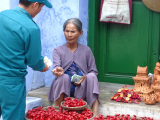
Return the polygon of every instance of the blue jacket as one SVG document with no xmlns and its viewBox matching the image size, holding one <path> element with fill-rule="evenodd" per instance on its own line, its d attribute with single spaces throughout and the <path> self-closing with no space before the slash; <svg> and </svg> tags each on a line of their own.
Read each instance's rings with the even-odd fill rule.
<svg viewBox="0 0 160 120">
<path fill-rule="evenodd" d="M 0 12 L 0 76 L 16 77 L 19 76 L 25 76 L 27 73 L 26 68 L 27 70 L 27 65 L 31 67 L 34 70 L 40 71 L 44 69 L 45 65 L 43 59 L 41 55 L 41 45 L 40 30 L 38 26 L 33 20 L 29 13 L 23 9 L 19 7 L 15 7 L 17 8 L 11 10 L 7 10 Z"/>
</svg>

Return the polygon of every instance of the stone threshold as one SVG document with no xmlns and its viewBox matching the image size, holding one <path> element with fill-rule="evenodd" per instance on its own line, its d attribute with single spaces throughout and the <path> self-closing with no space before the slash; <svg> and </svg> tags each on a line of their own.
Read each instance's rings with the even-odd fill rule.
<svg viewBox="0 0 160 120">
<path fill-rule="evenodd" d="M 157 103 L 154 105 L 147 105 L 143 102 L 142 102 L 138 104 L 131 103 L 133 104 L 119 102 L 111 101 L 110 99 L 116 92 L 117 94 L 118 89 L 120 89 L 125 85 L 121 84 L 107 83 L 103 82 L 99 82 L 100 94 L 100 99 L 99 114 L 101 114 L 105 116 L 106 117 L 107 115 L 124 114 L 130 114 L 131 116 L 135 115 L 139 117 L 149 117 L 153 118 L 157 120 L 159 119 L 160 120 L 160 109 L 158 106 L 159 103 Z M 54 102 L 49 101 L 47 95 L 49 91 L 49 87 L 44 87 L 34 90 L 31 91 L 27 93 L 27 96 L 34 97 L 42 98 L 42 102 L 44 107 L 51 106 L 53 106 Z M 132 89 L 133 89 L 133 86 L 130 86 L 127 88 Z"/>
</svg>

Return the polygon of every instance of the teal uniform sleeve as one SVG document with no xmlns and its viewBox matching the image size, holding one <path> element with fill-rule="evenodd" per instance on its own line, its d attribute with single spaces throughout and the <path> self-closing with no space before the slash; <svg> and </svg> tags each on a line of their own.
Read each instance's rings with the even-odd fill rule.
<svg viewBox="0 0 160 120">
<path fill-rule="evenodd" d="M 40 30 L 38 29 L 32 29 L 29 34 L 30 34 L 26 41 L 25 48 L 25 52 L 26 64 L 32 68 L 34 70 L 41 71 L 43 70 L 45 66 L 43 58 L 41 55 L 41 43 L 40 34 Z"/>
</svg>

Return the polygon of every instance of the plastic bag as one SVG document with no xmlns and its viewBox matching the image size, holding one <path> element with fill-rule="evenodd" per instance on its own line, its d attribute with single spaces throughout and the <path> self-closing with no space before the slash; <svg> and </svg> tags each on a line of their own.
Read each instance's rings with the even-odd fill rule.
<svg viewBox="0 0 160 120">
<path fill-rule="evenodd" d="M 100 21 L 103 22 L 116 23 L 125 24 L 129 24 L 131 23 L 132 9 L 132 0 L 101 0 L 100 18 Z"/>
</svg>

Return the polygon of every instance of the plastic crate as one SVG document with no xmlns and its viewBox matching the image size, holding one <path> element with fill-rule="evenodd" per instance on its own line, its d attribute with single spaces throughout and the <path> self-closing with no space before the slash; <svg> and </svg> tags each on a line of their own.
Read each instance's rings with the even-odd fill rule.
<svg viewBox="0 0 160 120">
<path fill-rule="evenodd" d="M 26 97 L 26 106 L 25 113 L 29 112 L 27 111 L 37 107 L 42 106 L 42 99 L 41 98 L 31 97 Z"/>
</svg>

